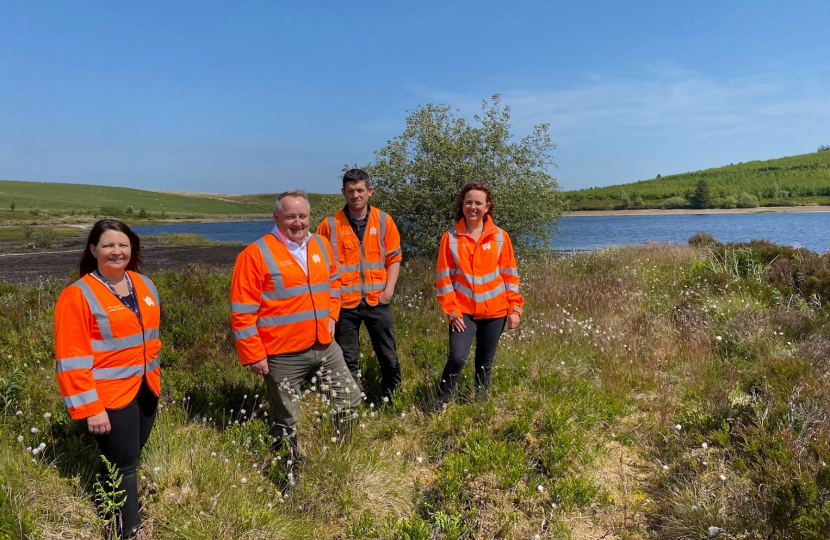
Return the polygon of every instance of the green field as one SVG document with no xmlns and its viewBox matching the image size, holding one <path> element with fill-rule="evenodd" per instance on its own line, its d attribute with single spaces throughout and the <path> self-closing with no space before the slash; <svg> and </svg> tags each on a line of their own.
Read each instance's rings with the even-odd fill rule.
<svg viewBox="0 0 830 540">
<path fill-rule="evenodd" d="M 625 184 L 563 192 L 570 210 L 607 210 L 624 208 L 623 199 L 629 199 L 628 208 L 663 208 L 666 198 L 681 197 L 691 201 L 699 181 L 704 178 L 710 187 L 714 207 L 721 207 L 728 196 L 738 198 L 742 192 L 757 197 L 760 206 L 776 206 L 825 205 L 830 204 L 830 150 L 763 161 L 754 161 L 699 171 L 667 176 Z M 632 204 L 636 198 L 639 204 Z"/>
<path fill-rule="evenodd" d="M 30 219 L 34 216 L 41 218 L 59 218 L 67 216 L 105 216 L 137 218 L 143 208 L 147 218 L 156 219 L 183 217 L 257 215 L 269 214 L 277 194 L 227 195 L 189 194 L 151 191 L 128 188 L 73 184 L 0 180 L 0 219 L 8 221 Z M 323 201 L 334 197 L 317 194 L 309 194 L 312 206 L 318 206 Z M 14 210 L 10 209 L 14 202 Z"/>
</svg>

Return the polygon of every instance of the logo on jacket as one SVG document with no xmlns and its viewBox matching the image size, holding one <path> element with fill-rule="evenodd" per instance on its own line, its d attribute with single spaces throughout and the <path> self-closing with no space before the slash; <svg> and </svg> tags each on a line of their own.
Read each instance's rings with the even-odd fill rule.
<svg viewBox="0 0 830 540">
<path fill-rule="evenodd" d="M 377 231 L 376 227 L 371 227 L 369 231 L 370 235 L 377 235 Z"/>
<path fill-rule="evenodd" d="M 315 253 L 314 255 L 313 253 L 312 259 L 314 263 L 320 263 L 321 260 L 319 255 Z"/>
<path fill-rule="evenodd" d="M 485 250 L 490 250 L 491 248 L 491 242 L 487 242 L 487 243 L 482 245 L 482 249 Z"/>
<path fill-rule="evenodd" d="M 143 299 L 146 304 L 151 307 L 155 305 L 155 303 L 152 298 L 153 297 L 147 296 L 146 295 Z"/>
</svg>

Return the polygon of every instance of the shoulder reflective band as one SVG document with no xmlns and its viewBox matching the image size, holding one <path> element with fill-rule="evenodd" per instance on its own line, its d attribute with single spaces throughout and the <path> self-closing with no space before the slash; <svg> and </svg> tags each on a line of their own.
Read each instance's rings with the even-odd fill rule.
<svg viewBox="0 0 830 540">
<path fill-rule="evenodd" d="M 332 249 L 334 258 L 339 264 L 337 241 L 337 222 L 334 215 L 327 217 L 330 231 L 330 242 Z"/>
</svg>

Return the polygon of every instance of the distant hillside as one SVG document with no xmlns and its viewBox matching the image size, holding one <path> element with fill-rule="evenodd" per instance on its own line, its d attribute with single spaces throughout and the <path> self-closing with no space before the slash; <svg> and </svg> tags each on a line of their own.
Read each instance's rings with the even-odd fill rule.
<svg viewBox="0 0 830 540">
<path fill-rule="evenodd" d="M 711 207 L 730 207 L 750 205 L 754 197 L 757 206 L 792 206 L 813 204 L 830 205 L 830 150 L 764 161 L 754 161 L 694 172 L 667 176 L 620 185 L 563 192 L 570 210 L 590 210 L 636 208 L 691 207 L 699 181 L 703 178 L 711 193 Z"/>
<path fill-rule="evenodd" d="M 60 217 L 69 215 L 82 216 L 139 217 L 158 219 L 174 217 L 235 216 L 255 214 L 269 215 L 277 194 L 225 195 L 151 191 L 128 188 L 73 184 L 0 180 L 0 219 L 17 219 L 29 216 Z M 309 194 L 313 206 L 330 196 Z"/>
</svg>

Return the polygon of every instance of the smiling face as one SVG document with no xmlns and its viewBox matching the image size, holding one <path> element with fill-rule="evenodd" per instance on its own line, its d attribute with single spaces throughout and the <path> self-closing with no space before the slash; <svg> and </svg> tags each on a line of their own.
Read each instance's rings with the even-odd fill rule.
<svg viewBox="0 0 830 540">
<path fill-rule="evenodd" d="M 128 236 L 122 232 L 113 230 L 107 230 L 101 234 L 97 244 L 90 244 L 90 251 L 97 261 L 99 271 L 103 274 L 117 274 L 122 272 L 126 269 L 131 257 L 131 245 Z"/>
<path fill-rule="evenodd" d="M 304 198 L 300 197 L 289 197 L 282 198 L 274 213 L 275 221 L 280 232 L 287 238 L 297 243 L 301 243 L 307 236 L 310 226 L 310 206 Z"/>
<path fill-rule="evenodd" d="M 468 224 L 472 224 L 477 223 L 483 219 L 490 207 L 490 203 L 487 200 L 487 194 L 483 191 L 474 189 L 469 191 L 465 194 L 462 207 L 464 216 Z"/>
<path fill-rule="evenodd" d="M 354 181 L 347 183 L 342 192 L 347 202 L 348 207 L 353 215 L 358 215 L 363 213 L 373 192 L 373 188 L 367 186 L 365 181 Z"/>
</svg>

